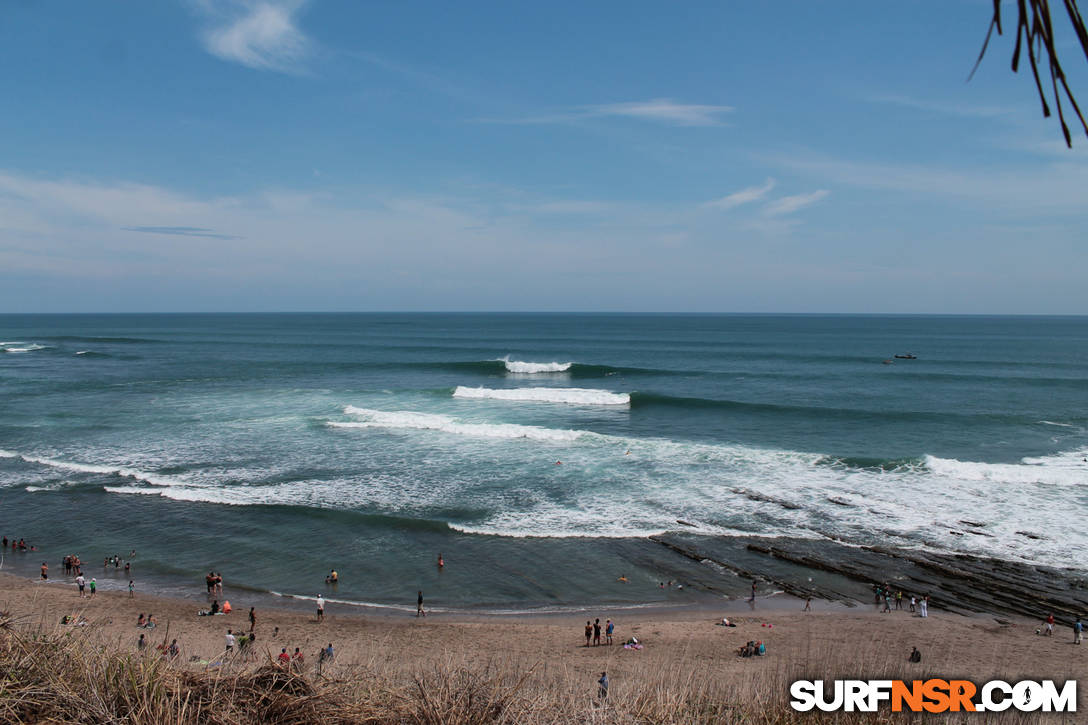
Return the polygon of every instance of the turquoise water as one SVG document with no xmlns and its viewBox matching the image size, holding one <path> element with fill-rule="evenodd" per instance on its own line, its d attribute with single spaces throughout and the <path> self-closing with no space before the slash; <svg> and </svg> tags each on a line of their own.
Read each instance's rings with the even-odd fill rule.
<svg viewBox="0 0 1088 725">
<path fill-rule="evenodd" d="M 137 549 L 135 576 L 162 589 L 194 590 L 208 569 L 222 570 L 228 584 L 301 596 L 315 595 L 332 566 L 343 576 L 334 598 L 388 605 L 411 604 L 419 587 L 440 607 L 524 608 L 601 601 L 639 603 L 696 595 L 658 589 L 658 580 L 706 577 L 644 537 L 677 529 L 712 536 L 790 536 L 959 551 L 1058 565 L 1086 559 L 1088 538 L 1081 526 L 1088 508 L 1088 317 L 992 317 L 399 314 L 270 314 L 266 315 L 0 315 L 0 533 L 35 542 L 52 565 L 72 551 L 91 561 Z M 964 537 L 950 532 L 966 519 L 989 535 Z M 721 574 L 720 589 L 740 593 L 748 585 Z M 110 573 L 103 584 L 121 586 L 120 573 Z M 448 564 L 441 573 L 433 563 L 440 551 Z"/>
</svg>

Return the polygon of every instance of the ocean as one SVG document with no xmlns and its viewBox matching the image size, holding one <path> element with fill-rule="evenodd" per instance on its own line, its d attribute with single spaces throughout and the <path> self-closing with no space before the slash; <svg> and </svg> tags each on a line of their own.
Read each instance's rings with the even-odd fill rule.
<svg viewBox="0 0 1088 725">
<path fill-rule="evenodd" d="M 417 589 L 439 610 L 536 611 L 586 605 L 635 606 L 743 596 L 751 583 L 724 569 L 681 557 L 649 538 L 667 531 L 720 542 L 735 537 L 773 537 L 978 555 L 1022 563 L 1067 566 L 1088 558 L 1088 317 L 544 314 L 344 314 L 0 315 L 0 534 L 36 545 L 40 552 L 6 555 L 4 568 L 34 573 L 43 559 L 59 574 L 62 555 L 77 552 L 104 588 L 124 588 L 124 572 L 100 566 L 103 557 L 135 551 L 133 574 L 140 586 L 168 593 L 201 592 L 206 571 L 221 571 L 229 588 L 413 610 Z M 333 592 L 323 582 L 333 567 L 342 579 Z M 659 586 L 667 580 L 690 583 L 685 589 Z"/>
</svg>

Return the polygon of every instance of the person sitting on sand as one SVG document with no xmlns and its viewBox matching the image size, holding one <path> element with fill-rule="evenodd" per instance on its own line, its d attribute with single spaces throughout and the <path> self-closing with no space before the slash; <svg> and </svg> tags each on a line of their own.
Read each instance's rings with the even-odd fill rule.
<svg viewBox="0 0 1088 725">
<path fill-rule="evenodd" d="M 912 663 L 921 663 L 921 656 L 920 651 L 916 647 L 912 647 L 912 651 L 909 656 L 908 661 Z"/>
<path fill-rule="evenodd" d="M 140 613 L 138 617 L 137 624 L 136 626 L 139 628 L 143 628 L 146 622 L 144 613 Z"/>
<path fill-rule="evenodd" d="M 281 652 L 277 658 L 279 664 L 285 667 L 289 666 L 290 662 L 290 656 L 287 652 L 286 648 L 281 648 Z"/>
<path fill-rule="evenodd" d="M 152 614 L 149 614 L 146 621 L 144 627 L 147 629 L 151 629 L 156 627 L 156 623 Z"/>
<path fill-rule="evenodd" d="M 215 615 L 219 613 L 220 608 L 218 600 L 213 600 L 210 611 L 210 615 Z"/>
</svg>

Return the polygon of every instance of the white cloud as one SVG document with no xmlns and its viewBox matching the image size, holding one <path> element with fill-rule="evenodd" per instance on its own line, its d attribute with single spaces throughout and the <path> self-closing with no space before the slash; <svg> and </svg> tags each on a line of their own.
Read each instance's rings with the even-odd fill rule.
<svg viewBox="0 0 1088 725">
<path fill-rule="evenodd" d="M 820 201 L 831 193 L 827 190 L 818 190 L 810 193 L 783 197 L 770 202 L 763 208 L 763 214 L 767 216 L 778 216 L 791 214 Z"/>
<path fill-rule="evenodd" d="M 775 187 L 775 180 L 769 177 L 763 185 L 749 187 L 733 193 L 719 199 L 705 203 L 703 206 L 707 207 L 723 209 L 728 209 L 748 203 L 760 200 Z"/>
<path fill-rule="evenodd" d="M 296 24 L 296 17 L 303 4 L 302 0 L 244 0 L 220 5 L 204 1 L 200 6 L 217 24 L 204 32 L 202 39 L 208 52 L 224 60 L 236 62 L 251 68 L 292 73 L 300 72 L 302 62 L 307 56 L 311 42 Z"/>
<path fill-rule="evenodd" d="M 476 120 L 485 123 L 514 124 L 548 124 L 567 123 L 592 118 L 615 117 L 633 119 L 676 126 L 723 126 L 720 116 L 733 111 L 734 107 L 721 105 L 683 104 L 664 98 L 645 101 L 584 106 L 555 113 L 515 118 L 485 118 Z"/>
<path fill-rule="evenodd" d="M 683 126 L 712 126 L 721 124 L 719 116 L 734 110 L 731 106 L 711 105 L 683 104 L 664 98 L 647 101 L 609 104 L 589 107 L 588 111 L 590 115 L 605 116 L 618 116 Z"/>
</svg>

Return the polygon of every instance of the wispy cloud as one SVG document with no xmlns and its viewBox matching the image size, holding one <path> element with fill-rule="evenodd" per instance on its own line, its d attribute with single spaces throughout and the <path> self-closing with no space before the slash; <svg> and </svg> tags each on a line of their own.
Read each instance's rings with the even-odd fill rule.
<svg viewBox="0 0 1088 725">
<path fill-rule="evenodd" d="M 870 102 L 892 105 L 951 116 L 992 118 L 1012 113 L 1012 109 L 998 106 L 991 106 L 953 101 L 925 99 L 920 99 L 904 95 L 894 94 L 882 94 L 868 97 Z"/>
<path fill-rule="evenodd" d="M 770 202 L 763 208 L 763 214 L 771 217 L 791 214 L 818 202 L 830 194 L 829 190 L 819 190 L 809 193 L 783 197 Z"/>
<path fill-rule="evenodd" d="M 202 40 L 207 51 L 219 58 L 257 69 L 293 73 L 301 72 L 303 63 L 309 52 L 312 41 L 297 27 L 296 18 L 304 4 L 303 0 L 236 0 L 232 2 L 216 3 L 206 0 L 197 6 L 215 24 L 203 33 Z"/>
<path fill-rule="evenodd" d="M 1088 165 L 1073 157 L 1064 163 L 1037 165 L 1027 169 L 1008 166 L 996 168 L 960 168 L 943 165 L 927 165 L 915 163 L 879 163 L 793 153 L 788 155 L 766 157 L 768 161 L 797 173 L 803 173 L 819 179 L 863 188 L 867 190 L 880 189 L 938 198 L 942 202 L 960 204 L 964 200 L 980 204 L 995 213 L 1084 212 L 1084 189 L 1088 187 Z"/>
<path fill-rule="evenodd" d="M 768 178 L 765 183 L 759 186 L 754 186 L 743 189 L 716 200 L 707 202 L 702 206 L 713 208 L 724 209 L 728 209 L 762 199 L 767 194 L 775 187 L 775 180 L 772 178 Z"/>
<path fill-rule="evenodd" d="M 219 233 L 212 229 L 200 227 L 174 226 L 129 226 L 120 228 L 126 231 L 156 234 L 201 237 L 228 240 L 243 238 L 241 236 Z"/>
<path fill-rule="evenodd" d="M 591 115 L 625 117 L 683 126 L 708 126 L 721 125 L 720 115 L 734 111 L 731 106 L 686 104 L 678 103 L 665 98 L 641 102 L 617 103 L 590 107 L 588 110 Z"/>
<path fill-rule="evenodd" d="M 611 117 L 616 118 L 627 118 L 674 126 L 723 126 L 722 116 L 735 110 L 732 106 L 679 103 L 666 98 L 643 101 L 583 106 L 556 113 L 514 118 L 495 118 L 477 119 L 481 122 L 507 124 L 545 124 L 566 123 L 593 118 Z"/>
</svg>

